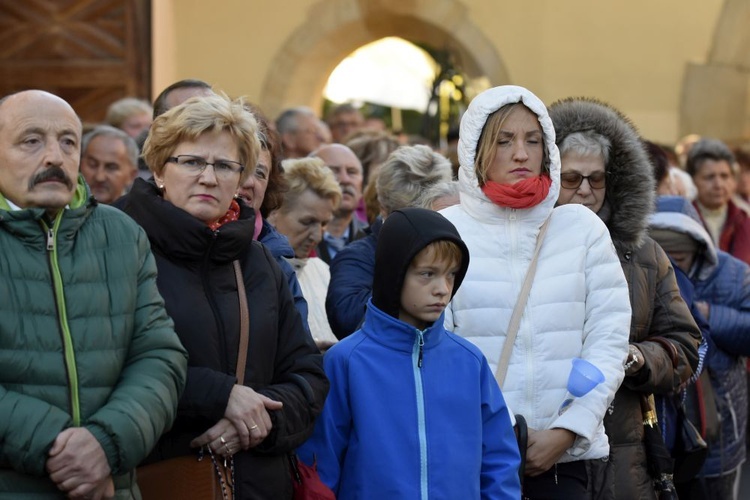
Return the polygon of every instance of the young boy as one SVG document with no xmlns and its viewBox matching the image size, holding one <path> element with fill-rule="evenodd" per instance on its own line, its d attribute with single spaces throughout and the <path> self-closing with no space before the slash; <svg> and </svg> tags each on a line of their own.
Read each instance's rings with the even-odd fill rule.
<svg viewBox="0 0 750 500">
<path fill-rule="evenodd" d="M 469 252 L 452 223 L 439 214 L 425 209 L 409 208 L 390 213 L 379 233 L 372 295 L 362 328 L 332 347 L 325 356 L 325 370 L 332 386 L 312 436 L 299 451 L 300 459 L 311 465 L 315 459 L 322 480 L 336 493 L 338 499 L 519 499 L 521 494 L 518 473 L 520 458 L 508 410 L 487 362 L 477 347 L 443 328 L 443 311 L 463 280 L 469 264 Z"/>
</svg>

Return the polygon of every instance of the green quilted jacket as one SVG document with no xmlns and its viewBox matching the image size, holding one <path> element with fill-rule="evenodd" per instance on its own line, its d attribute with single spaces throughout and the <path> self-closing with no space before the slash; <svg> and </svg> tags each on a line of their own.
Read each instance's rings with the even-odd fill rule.
<svg viewBox="0 0 750 500">
<path fill-rule="evenodd" d="M 133 471 L 175 419 L 178 398 L 185 384 L 187 355 L 173 329 L 156 285 L 156 268 L 145 232 L 124 213 L 108 206 L 98 205 L 90 197 L 81 179 L 72 204 L 49 223 L 42 209 L 12 210 L 0 194 L 0 498 L 58 498 L 62 496 L 45 472 L 47 454 L 59 432 L 72 426 L 84 426 L 97 438 L 107 457 L 114 479 L 118 498 L 139 498 Z"/>
</svg>

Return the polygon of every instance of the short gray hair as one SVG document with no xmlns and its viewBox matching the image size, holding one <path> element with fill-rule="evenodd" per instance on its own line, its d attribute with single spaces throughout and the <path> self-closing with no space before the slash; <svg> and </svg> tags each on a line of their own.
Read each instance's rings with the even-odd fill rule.
<svg viewBox="0 0 750 500">
<path fill-rule="evenodd" d="M 105 120 L 106 123 L 115 127 L 120 128 L 129 117 L 140 114 L 147 114 L 150 118 L 153 113 L 153 109 L 149 102 L 142 99 L 131 97 L 126 97 L 113 102 L 107 109 Z"/>
<path fill-rule="evenodd" d="M 416 146 L 403 146 L 393 151 L 378 172 L 376 184 L 379 203 L 387 215 L 397 209 L 414 206 L 422 194 L 428 189 L 441 182 L 452 180 L 452 169 L 450 161 L 427 146 L 418 145 Z"/>
<path fill-rule="evenodd" d="M 694 177 L 702 165 L 706 160 L 710 160 L 718 162 L 725 161 L 729 164 L 731 171 L 735 172 L 736 168 L 734 155 L 726 144 L 719 140 L 713 139 L 701 139 L 692 146 L 689 151 L 686 163 L 686 169 L 687 173 Z"/>
<path fill-rule="evenodd" d="M 81 156 L 85 154 L 91 141 L 97 137 L 111 137 L 120 140 L 125 146 L 127 156 L 133 168 L 137 170 L 138 166 L 139 149 L 135 140 L 122 130 L 109 125 L 98 125 L 82 137 Z"/>
<path fill-rule="evenodd" d="M 299 129 L 298 117 L 306 115 L 318 119 L 313 110 L 307 107 L 295 107 L 283 111 L 276 120 L 276 130 L 281 135 L 290 132 L 294 132 Z"/>
<path fill-rule="evenodd" d="M 601 157 L 605 166 L 608 164 L 611 147 L 611 142 L 607 137 L 592 130 L 571 133 L 563 139 L 559 145 L 559 152 L 562 159 L 566 154 L 571 153 L 586 157 L 595 156 Z"/>
<path fill-rule="evenodd" d="M 425 190 L 414 205 L 420 208 L 431 209 L 434 202 L 440 198 L 449 197 L 459 197 L 459 182 L 451 180 L 437 183 Z"/>
</svg>

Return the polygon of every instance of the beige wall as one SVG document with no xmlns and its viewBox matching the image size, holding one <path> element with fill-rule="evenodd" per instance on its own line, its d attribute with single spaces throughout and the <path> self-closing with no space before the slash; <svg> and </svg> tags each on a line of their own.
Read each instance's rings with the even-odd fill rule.
<svg viewBox="0 0 750 500">
<path fill-rule="evenodd" d="M 680 135 L 680 114 L 683 82 L 688 64 L 706 65 L 725 0 L 535 0 L 530 2 L 489 0 L 154 0 L 154 95 L 171 82 L 186 77 L 203 78 L 232 95 L 245 94 L 275 115 L 282 107 L 301 104 L 317 106 L 329 73 L 346 54 L 367 42 L 388 35 L 428 41 L 462 51 L 465 59 L 495 80 L 492 84 L 512 83 L 528 87 L 548 103 L 567 96 L 593 96 L 613 104 L 631 117 L 646 138 L 673 143 Z"/>
</svg>

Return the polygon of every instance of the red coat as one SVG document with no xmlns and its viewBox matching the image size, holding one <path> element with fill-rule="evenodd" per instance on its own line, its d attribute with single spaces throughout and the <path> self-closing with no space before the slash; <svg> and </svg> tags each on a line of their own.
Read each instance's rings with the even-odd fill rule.
<svg viewBox="0 0 750 500">
<path fill-rule="evenodd" d="M 746 213 L 730 200 L 727 209 L 727 218 L 721 232 L 719 244 L 720 249 L 745 262 L 750 264 L 750 218 Z M 698 208 L 696 203 L 694 203 L 704 225 L 708 229 Z"/>
</svg>

